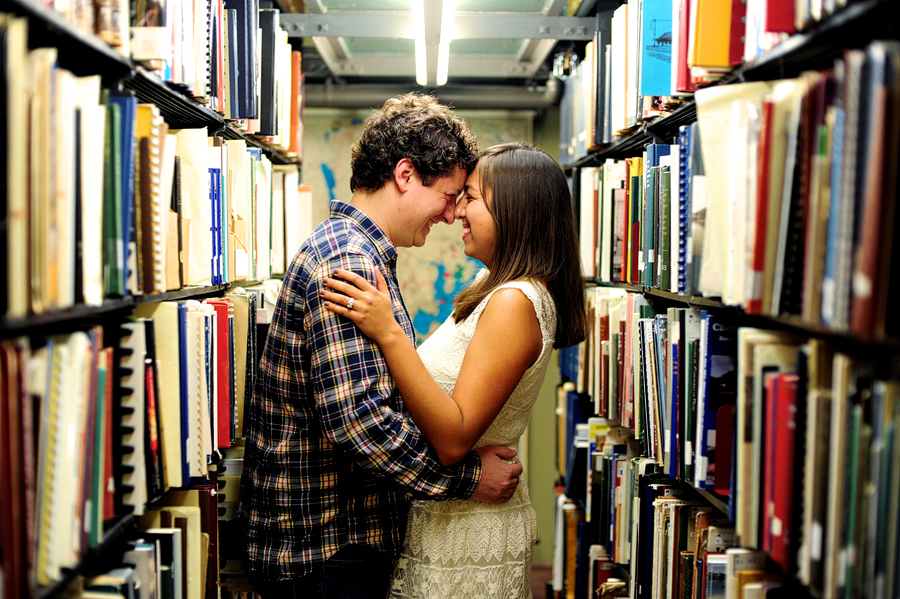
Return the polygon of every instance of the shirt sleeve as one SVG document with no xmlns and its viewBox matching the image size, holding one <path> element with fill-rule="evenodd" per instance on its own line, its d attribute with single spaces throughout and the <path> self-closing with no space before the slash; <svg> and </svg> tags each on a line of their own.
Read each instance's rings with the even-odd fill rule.
<svg viewBox="0 0 900 599">
<path fill-rule="evenodd" d="M 305 327 L 308 333 L 311 361 L 311 376 L 316 407 L 324 434 L 333 445 L 362 467 L 403 487 L 415 497 L 426 499 L 465 499 L 473 494 L 481 477 L 481 459 L 474 450 L 463 460 L 450 467 L 442 466 L 408 415 L 400 409 L 400 400 L 382 352 L 352 321 L 328 311 L 319 295 L 323 278 L 340 268 L 360 274 L 375 286 L 375 265 L 368 255 L 343 253 L 322 264 L 313 272 L 306 289 Z M 396 283 L 385 267 L 380 268 L 391 289 L 395 314 L 406 318 Z"/>
</svg>

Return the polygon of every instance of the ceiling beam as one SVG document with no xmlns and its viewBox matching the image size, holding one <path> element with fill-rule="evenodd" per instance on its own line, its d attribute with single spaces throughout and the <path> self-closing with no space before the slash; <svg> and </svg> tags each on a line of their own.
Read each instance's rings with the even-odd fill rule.
<svg viewBox="0 0 900 599">
<path fill-rule="evenodd" d="M 533 77 L 543 62 L 522 61 L 512 57 L 481 57 L 453 56 L 450 62 L 450 76 L 456 78 L 492 78 L 496 79 L 511 78 L 520 79 Z M 349 59 L 332 66 L 326 57 L 322 57 L 334 76 L 339 77 L 351 76 L 374 77 L 394 77 L 413 76 L 415 72 L 414 55 L 373 56 L 356 55 Z"/>
<path fill-rule="evenodd" d="M 454 39 L 542 39 L 588 41 L 592 38 L 596 22 L 594 18 L 584 17 L 555 17 L 530 14 L 457 12 L 454 17 Z M 413 19 L 411 13 L 382 11 L 331 11 L 323 14 L 307 13 L 289 13 L 280 15 L 281 26 L 292 37 L 357 37 L 414 38 Z M 429 13 L 437 11 L 436 20 L 440 24 L 440 11 L 442 2 L 424 2 L 426 13 L 426 40 L 428 35 Z"/>
</svg>

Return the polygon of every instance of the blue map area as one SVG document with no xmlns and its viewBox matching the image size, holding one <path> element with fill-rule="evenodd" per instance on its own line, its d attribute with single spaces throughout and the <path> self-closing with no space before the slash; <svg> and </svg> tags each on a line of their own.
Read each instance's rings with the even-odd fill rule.
<svg viewBox="0 0 900 599">
<path fill-rule="evenodd" d="M 329 195 L 329 200 L 332 201 L 336 200 L 336 196 L 335 192 L 336 184 L 334 173 L 332 169 L 325 163 L 321 163 L 321 170 L 327 186 Z"/>
<path fill-rule="evenodd" d="M 470 277 L 464 279 L 464 264 L 456 265 L 455 272 L 452 276 L 447 273 L 447 268 L 443 263 L 431 262 L 437 267 L 438 271 L 434 286 L 434 297 L 438 310 L 435 314 L 419 309 L 413 319 L 413 325 L 418 335 L 423 336 L 428 334 L 433 323 L 441 324 L 452 314 L 454 298 L 474 280 L 476 274 L 484 266 L 481 262 L 472 258 L 467 258 L 467 261 L 473 263 L 476 267 Z M 448 282 L 452 283 L 448 291 Z"/>
</svg>

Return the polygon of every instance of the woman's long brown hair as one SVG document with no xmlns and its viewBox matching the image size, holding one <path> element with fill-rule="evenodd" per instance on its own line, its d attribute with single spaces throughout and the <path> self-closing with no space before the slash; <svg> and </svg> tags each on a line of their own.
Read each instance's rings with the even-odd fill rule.
<svg viewBox="0 0 900 599">
<path fill-rule="evenodd" d="M 459 294 L 455 304 L 454 315 L 456 323 L 464 320 L 493 289 L 509 281 L 528 279 L 542 281 L 548 288 L 557 308 L 557 323 L 553 348 L 562 348 L 577 344 L 585 338 L 587 329 L 584 289 L 574 211 L 565 175 L 558 163 L 543 151 L 523 143 L 506 143 L 493 146 L 484 151 L 478 161 L 480 185 L 483 193 L 492 199 L 487 204 L 495 222 L 496 244 L 493 255 L 492 266 L 487 275 Z"/>
</svg>

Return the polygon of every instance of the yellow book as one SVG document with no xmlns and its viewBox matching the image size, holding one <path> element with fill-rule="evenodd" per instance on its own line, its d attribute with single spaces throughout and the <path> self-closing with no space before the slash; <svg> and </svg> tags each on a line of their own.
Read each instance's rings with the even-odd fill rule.
<svg viewBox="0 0 900 599">
<path fill-rule="evenodd" d="M 691 4 L 692 28 L 688 62 L 689 66 L 714 67 L 728 68 L 729 64 L 730 30 L 732 0 L 698 0 Z"/>
</svg>

